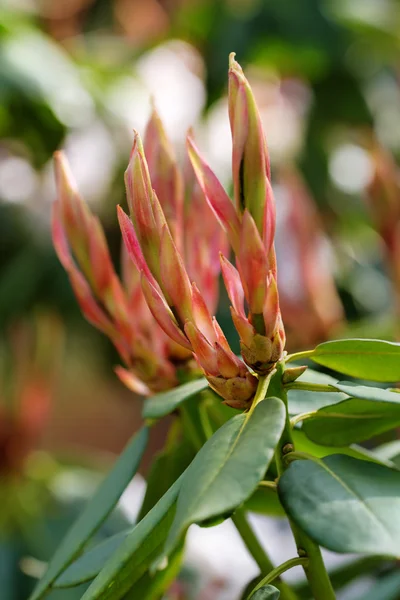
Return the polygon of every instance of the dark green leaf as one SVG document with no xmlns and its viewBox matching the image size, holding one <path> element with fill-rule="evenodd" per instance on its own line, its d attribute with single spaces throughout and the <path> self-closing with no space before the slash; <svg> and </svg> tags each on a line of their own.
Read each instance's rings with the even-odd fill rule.
<svg viewBox="0 0 400 600">
<path fill-rule="evenodd" d="M 158 501 L 186 469 L 194 457 L 194 453 L 192 445 L 187 440 L 183 439 L 168 447 L 161 453 L 156 458 L 152 465 L 147 481 L 147 485 L 145 497 L 138 517 L 140 521 Z"/>
<path fill-rule="evenodd" d="M 317 461 L 301 460 L 294 461 L 280 479 L 278 488 L 281 501 L 287 513 L 299 527 L 305 531 L 314 541 L 331 550 L 343 553 L 381 554 L 397 557 L 400 553 L 400 473 L 388 467 L 342 455 L 333 455 Z"/>
<path fill-rule="evenodd" d="M 348 339 L 325 342 L 317 346 L 309 357 L 315 362 L 329 368 L 352 377 L 369 380 L 387 382 L 392 382 L 400 380 L 400 344 L 380 340 L 358 339 Z"/>
<path fill-rule="evenodd" d="M 175 511 L 175 502 L 181 485 L 183 474 L 159 501 L 133 529 L 106 564 L 82 598 L 82 600 L 120 600 L 146 572 L 149 566 L 160 553 L 171 525 Z"/>
<path fill-rule="evenodd" d="M 389 459 L 386 458 L 357 444 L 352 444 L 349 446 L 341 447 L 327 446 L 320 444 L 318 444 L 309 439 L 302 430 L 294 429 L 292 433 L 296 450 L 301 452 L 305 452 L 317 458 L 323 458 L 330 455 L 339 453 L 359 459 L 378 463 L 392 468 L 396 468 L 396 464 Z"/>
<path fill-rule="evenodd" d="M 351 398 L 334 405 L 322 408 L 313 416 L 304 421 L 302 429 L 311 440 L 319 444 L 331 446 L 343 446 L 368 439 L 390 429 L 400 425 L 400 404 L 392 404 L 388 402 L 378 402 Z"/>
<path fill-rule="evenodd" d="M 145 400 L 142 415 L 143 419 L 158 419 L 172 412 L 183 402 L 208 387 L 208 383 L 205 377 L 197 380 L 186 383 L 175 389 L 155 395 Z"/>
<path fill-rule="evenodd" d="M 95 578 L 108 560 L 116 551 L 121 545 L 127 536 L 132 531 L 132 527 L 105 540 L 92 548 L 77 558 L 57 579 L 52 586 L 56 588 L 75 587 L 81 583 L 89 581 Z"/>
<path fill-rule="evenodd" d="M 65 569 L 81 552 L 85 545 L 98 529 L 115 506 L 120 497 L 137 470 L 148 440 L 148 430 L 145 426 L 133 437 L 116 462 L 114 466 L 93 497 L 89 502 L 58 548 L 44 576 L 39 582 L 29 600 L 37 600 L 42 597 L 57 578 Z"/>
<path fill-rule="evenodd" d="M 251 596 L 252 600 L 278 600 L 280 597 L 280 592 L 278 589 L 271 585 L 268 585 L 264 586 L 258 590 Z"/>
<path fill-rule="evenodd" d="M 184 475 L 181 491 L 178 498 L 176 515 L 164 550 L 167 557 L 192 523 L 200 524 L 205 521 L 228 514 L 249 498 L 262 478 L 271 460 L 283 430 L 285 419 L 285 410 L 283 402 L 279 399 L 273 397 L 260 402 L 251 415 L 241 414 L 234 417 L 219 429 L 200 450 Z"/>
<path fill-rule="evenodd" d="M 123 600 L 158 600 L 169 587 L 177 577 L 181 567 L 183 555 L 183 544 L 171 555 L 166 569 L 159 571 L 152 575 L 147 571 L 134 585 L 126 595 Z"/>
</svg>

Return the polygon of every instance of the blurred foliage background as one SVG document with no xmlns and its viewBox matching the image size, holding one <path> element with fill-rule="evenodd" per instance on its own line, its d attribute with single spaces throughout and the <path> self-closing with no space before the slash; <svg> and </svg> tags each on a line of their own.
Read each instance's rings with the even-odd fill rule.
<svg viewBox="0 0 400 600">
<path fill-rule="evenodd" d="M 278 215 L 278 254 L 281 295 L 290 348 L 302 348 L 336 335 L 397 339 L 400 308 L 400 204 L 396 158 L 400 153 L 400 3 L 396 0 L 303 0 L 101 0 L 2 0 L 0 7 L 0 322 L 1 338 L 0 443 L 0 478 L 16 493 L 9 481 L 30 480 L 43 522 L 71 512 L 51 491 L 49 500 L 38 499 L 71 464 L 95 468 L 107 464 L 107 452 L 118 452 L 138 421 L 140 406 L 115 378 L 112 368 L 119 360 L 109 342 L 83 320 L 64 271 L 55 257 L 49 234 L 50 207 L 55 195 L 51 154 L 60 147 L 66 150 L 82 194 L 102 219 L 115 258 L 119 255 L 121 241 L 114 207 L 124 203 L 123 173 L 128 161 L 133 127 L 143 133 L 152 96 L 179 155 L 183 157 L 186 130 L 193 124 L 199 144 L 223 182 L 230 188 L 230 135 L 226 101 L 228 54 L 234 50 L 254 89 L 264 121 L 271 156 Z M 45 560 L 53 548 L 24 521 L 37 515 L 26 498 L 15 521 L 2 518 L 0 524 L 1 548 L 13 548 L 0 559 L 3 570 L 27 554 Z M 35 365 L 38 339 L 51 355 L 40 375 L 47 392 L 46 408 L 34 420 L 34 436 L 19 427 L 23 393 L 17 386 L 23 372 L 29 388 L 33 385 L 25 364 Z M 10 436 L 25 450 L 19 461 L 9 460 Z M 235 344 L 226 297 L 219 314 Z M 14 588 L 4 600 L 26 598 L 28 582 Z M 149 457 L 160 443 L 163 431 L 155 431 Z M 58 538 L 47 522 L 48 539 Z M 30 347 L 25 337 L 34 339 Z"/>
</svg>

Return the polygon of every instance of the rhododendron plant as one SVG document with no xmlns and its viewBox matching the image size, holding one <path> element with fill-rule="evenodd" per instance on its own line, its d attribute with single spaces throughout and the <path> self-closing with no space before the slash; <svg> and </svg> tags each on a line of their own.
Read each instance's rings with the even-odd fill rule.
<svg viewBox="0 0 400 600">
<path fill-rule="evenodd" d="M 180 168 L 154 107 L 143 141 L 136 131 L 125 177 L 128 211 L 118 207 L 118 216 L 124 242 L 122 280 L 115 272 L 100 223 L 79 196 L 63 156 L 56 154 L 58 197 L 54 208 L 53 241 L 85 316 L 114 342 L 124 364 L 117 372 L 129 388 L 148 398 L 144 401 L 142 429 L 131 440 L 114 467 L 60 547 L 30 600 L 42 599 L 49 590 L 90 582 L 82 600 L 114 600 L 136 598 L 161 598 L 179 572 L 187 529 L 194 524 L 212 526 L 231 518 L 261 573 L 242 593 L 241 598 L 295 600 L 299 593 L 280 576 L 293 567 L 302 566 L 306 580 L 306 598 L 333 600 L 336 595 L 322 557 L 321 546 L 336 552 L 385 556 L 389 562 L 400 555 L 400 474 L 388 456 L 357 445 L 400 424 L 400 396 L 397 389 L 366 385 L 365 380 L 391 384 L 400 379 L 400 346 L 389 341 L 352 339 L 323 342 L 313 349 L 288 355 L 279 299 L 279 280 L 275 250 L 275 208 L 269 157 L 260 115 L 249 83 L 232 54 L 229 66 L 229 116 L 232 135 L 232 200 L 198 149 L 191 131 L 186 144 L 191 165 Z M 171 431 L 164 451 L 149 474 L 147 491 L 136 526 L 93 550 L 86 546 L 138 468 L 152 423 L 171 414 Z M 256 507 L 267 515 L 275 511 L 288 518 L 298 554 L 275 568 L 249 523 L 246 513 Z M 231 305 L 232 320 L 240 339 L 241 357 L 236 356 L 215 316 L 218 296 L 218 277 L 220 269 Z M 310 276 L 312 257 L 307 253 L 306 267 L 300 272 L 317 313 L 328 290 L 318 290 L 317 285 L 333 285 L 329 274 L 319 279 Z M 310 210 L 300 193 L 293 211 L 298 223 L 304 252 Z M 310 368 L 310 361 L 351 378 L 349 383 Z"/>
</svg>

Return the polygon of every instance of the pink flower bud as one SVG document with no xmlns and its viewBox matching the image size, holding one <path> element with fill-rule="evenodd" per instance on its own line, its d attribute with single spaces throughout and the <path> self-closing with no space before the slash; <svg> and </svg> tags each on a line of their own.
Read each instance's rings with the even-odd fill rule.
<svg viewBox="0 0 400 600">
<path fill-rule="evenodd" d="M 251 88 L 240 66 L 234 59 L 234 52 L 230 56 L 229 81 L 229 113 L 233 142 L 232 165 L 235 200 L 238 212 L 243 212 L 247 207 L 254 220 L 261 236 L 264 234 L 264 224 L 265 214 L 269 213 L 268 223 L 274 227 L 275 220 L 273 196 L 269 184 L 270 175 L 269 158 L 266 143 L 259 114 Z M 269 232 L 268 237 L 272 240 L 274 235 Z"/>
<path fill-rule="evenodd" d="M 183 203 L 184 195 L 182 175 L 178 167 L 172 146 L 168 139 L 160 118 L 154 107 L 146 129 L 144 141 L 144 148 L 152 185 L 159 200 L 175 243 L 180 251 L 182 251 L 183 243 Z"/>
</svg>

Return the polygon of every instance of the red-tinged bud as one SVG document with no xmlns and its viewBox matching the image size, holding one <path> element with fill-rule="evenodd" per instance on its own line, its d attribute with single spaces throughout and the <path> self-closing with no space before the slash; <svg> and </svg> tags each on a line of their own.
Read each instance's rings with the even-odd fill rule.
<svg viewBox="0 0 400 600">
<path fill-rule="evenodd" d="M 253 317 L 257 315 L 262 315 L 266 295 L 268 268 L 266 252 L 254 220 L 248 210 L 246 209 L 243 216 L 240 241 L 240 253 L 238 257 L 238 265 L 240 274 L 250 311 Z M 257 318 L 260 322 L 253 320 L 253 324 L 259 333 L 264 333 L 264 326 L 261 319 Z"/>
<path fill-rule="evenodd" d="M 161 276 L 160 285 L 166 298 L 167 302 L 177 316 L 182 324 L 188 319 L 192 318 L 192 294 L 190 282 L 181 257 L 175 245 L 169 230 L 167 226 L 163 226 L 160 251 L 160 268 Z"/>
<path fill-rule="evenodd" d="M 216 337 L 217 342 L 225 351 L 229 353 L 232 352 L 228 342 L 220 326 L 215 317 L 213 317 L 213 326 Z"/>
<path fill-rule="evenodd" d="M 224 403 L 233 408 L 241 410 L 249 409 L 257 389 L 258 379 L 248 372 L 244 377 L 237 377 L 226 379 L 222 377 L 208 376 L 207 379 L 211 388 L 224 399 Z"/>
<path fill-rule="evenodd" d="M 185 326 L 185 332 L 191 344 L 194 353 L 198 362 L 205 373 L 217 376 L 219 373 L 219 369 L 217 357 L 217 354 L 214 347 L 208 342 L 206 338 L 196 326 L 195 324 L 188 320 Z"/>
<path fill-rule="evenodd" d="M 207 163 L 202 157 L 189 133 L 187 140 L 187 151 L 200 186 L 208 202 L 216 217 L 227 234 L 231 244 L 236 253 L 239 248 L 239 238 L 240 222 L 234 206 L 221 184 Z"/>
<path fill-rule="evenodd" d="M 226 289 L 233 308 L 236 313 L 245 319 L 244 304 L 244 293 L 242 284 L 239 273 L 235 267 L 221 254 L 220 257 L 222 274 L 225 286 Z"/>
<path fill-rule="evenodd" d="M 168 139 L 160 118 L 154 107 L 146 129 L 144 141 L 144 148 L 152 184 L 161 205 L 174 240 L 179 250 L 182 251 L 183 243 L 182 235 L 183 217 L 183 200 L 184 196 L 182 176 L 178 167 L 173 149 Z"/>
<path fill-rule="evenodd" d="M 63 223 L 69 243 L 78 262 L 86 277 L 90 278 L 92 274 L 89 262 L 88 253 L 88 242 L 91 220 L 92 216 L 86 204 L 78 193 L 76 183 L 71 172 L 67 159 L 62 152 L 55 152 L 54 157 L 56 184 L 58 201 L 60 208 L 60 217 Z"/>
<path fill-rule="evenodd" d="M 195 283 L 192 283 L 192 302 L 193 318 L 194 322 L 198 328 L 211 343 L 215 342 L 217 339 L 214 327 L 213 321 L 207 307 L 203 297 L 200 293 Z"/>
<path fill-rule="evenodd" d="M 261 121 L 251 88 L 240 66 L 234 59 L 234 52 L 230 55 L 229 76 L 229 114 L 233 141 L 232 162 L 234 193 L 237 210 L 242 213 L 246 207 L 254 219 L 260 235 L 264 236 L 265 222 L 265 213 L 268 213 L 269 226 L 273 228 L 268 234 L 268 238 L 273 241 L 275 224 L 275 215 L 274 202 L 271 187 L 268 183 L 270 177 L 269 158 Z"/>
<path fill-rule="evenodd" d="M 159 213 L 155 216 L 153 208 L 153 197 L 154 195 L 146 160 L 140 136 L 135 131 L 135 136 L 129 164 L 125 174 L 125 181 L 128 204 L 130 211 L 130 215 L 144 256 L 150 269 L 155 277 L 158 278 L 160 273 L 159 266 L 160 236 L 161 236 L 160 223 L 155 219 L 160 216 Z"/>
<path fill-rule="evenodd" d="M 131 259 L 139 272 L 143 272 L 147 279 L 154 285 L 156 285 L 155 280 L 148 266 L 144 256 L 134 227 L 130 219 L 119 205 L 117 209 L 118 218 L 124 243 L 128 253 Z"/>
<path fill-rule="evenodd" d="M 138 378 L 133 372 L 126 369 L 120 366 L 117 366 L 113 369 L 120 380 L 128 389 L 137 394 L 143 396 L 148 396 L 152 393 L 149 387 Z"/>
<path fill-rule="evenodd" d="M 256 333 L 254 328 L 247 318 L 240 315 L 231 307 L 231 314 L 234 325 L 239 335 L 241 342 L 247 346 L 251 345 L 253 338 Z"/>
<path fill-rule="evenodd" d="M 52 241 L 58 257 L 64 268 L 68 271 L 73 263 L 72 257 L 69 249 L 68 242 L 63 225 L 61 217 L 61 210 L 60 203 L 57 201 L 53 203 L 52 210 Z"/>
<path fill-rule="evenodd" d="M 278 288 L 274 276 L 271 274 L 268 279 L 268 285 L 266 297 L 263 309 L 263 317 L 265 329 L 265 335 L 270 338 L 274 333 L 277 327 L 279 317 L 280 313 L 279 304 Z"/>
<path fill-rule="evenodd" d="M 73 289 L 82 311 L 87 320 L 110 337 L 114 336 L 115 331 L 111 322 L 103 311 L 99 306 L 94 299 L 89 286 L 87 282 L 82 275 L 76 268 L 72 267 L 68 272 Z"/>
<path fill-rule="evenodd" d="M 163 297 L 156 287 L 151 283 L 145 275 L 142 275 L 142 280 L 141 280 L 143 292 L 151 312 L 160 326 L 168 336 L 178 344 L 190 350 L 191 346 L 185 336 L 182 332 L 173 313 Z"/>
<path fill-rule="evenodd" d="M 90 267 L 91 272 L 96 294 L 100 297 L 107 291 L 115 274 L 103 229 L 97 217 L 92 216 L 90 223 L 90 231 L 88 244 Z"/>
<path fill-rule="evenodd" d="M 215 348 L 219 373 L 221 376 L 227 379 L 239 376 L 240 369 L 239 367 L 240 361 L 231 351 L 227 352 L 217 341 L 215 344 Z"/>
</svg>

